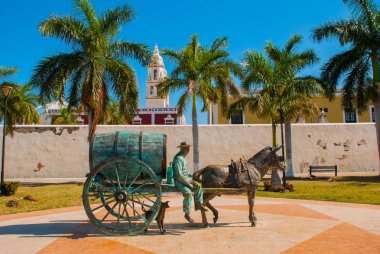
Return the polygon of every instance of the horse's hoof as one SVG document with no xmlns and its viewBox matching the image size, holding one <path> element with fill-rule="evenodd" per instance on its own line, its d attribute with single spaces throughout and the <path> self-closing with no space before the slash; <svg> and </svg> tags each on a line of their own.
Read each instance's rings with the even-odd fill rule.
<svg viewBox="0 0 380 254">
<path fill-rule="evenodd" d="M 213 221 L 215 225 L 218 220 L 218 217 L 214 217 L 213 220 Z"/>
<path fill-rule="evenodd" d="M 203 226 L 203 228 L 209 228 L 209 224 L 208 223 L 204 223 Z"/>
<path fill-rule="evenodd" d="M 253 227 L 256 227 L 257 221 L 257 220 L 258 219 L 254 218 L 251 223 L 252 228 Z"/>
</svg>

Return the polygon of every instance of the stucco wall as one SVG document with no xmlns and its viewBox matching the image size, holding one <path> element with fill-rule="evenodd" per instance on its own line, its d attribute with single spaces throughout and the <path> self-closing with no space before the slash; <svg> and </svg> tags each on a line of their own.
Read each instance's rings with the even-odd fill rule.
<svg viewBox="0 0 380 254">
<path fill-rule="evenodd" d="M 7 179 L 14 178 L 61 178 L 59 177 L 70 178 L 84 177 L 89 170 L 88 159 L 87 126 L 66 126 L 62 127 L 52 126 L 18 126 L 13 138 L 7 135 L 6 146 L 5 175 Z M 338 165 L 340 171 L 352 172 L 357 171 L 377 171 L 379 163 L 378 159 L 374 123 L 362 124 L 313 124 L 293 125 L 292 129 L 293 151 L 293 160 L 295 173 L 306 173 L 309 165 Z M 200 154 L 201 166 L 212 164 L 228 164 L 231 159 L 237 159 L 243 156 L 248 158 L 262 148 L 271 144 L 271 125 L 207 125 L 199 128 L 200 139 Z M 168 163 L 177 151 L 176 146 L 183 140 L 192 142 L 192 126 L 98 126 L 97 132 L 113 132 L 119 130 L 140 130 L 168 134 L 167 149 Z M 190 168 L 192 165 L 192 156 L 190 153 L 189 160 Z"/>
</svg>

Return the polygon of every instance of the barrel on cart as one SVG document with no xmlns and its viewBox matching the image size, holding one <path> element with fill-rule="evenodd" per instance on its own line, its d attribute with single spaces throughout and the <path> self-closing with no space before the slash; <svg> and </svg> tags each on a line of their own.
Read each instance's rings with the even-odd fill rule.
<svg viewBox="0 0 380 254">
<path fill-rule="evenodd" d="M 166 134 L 152 133 L 138 131 L 119 132 L 96 134 L 90 144 L 89 154 L 90 166 L 90 172 L 87 176 L 83 191 L 83 204 L 86 212 L 91 222 L 99 228 L 104 233 L 117 235 L 122 234 L 136 234 L 144 231 L 155 218 L 158 213 L 161 202 L 161 181 L 166 175 Z"/>
</svg>

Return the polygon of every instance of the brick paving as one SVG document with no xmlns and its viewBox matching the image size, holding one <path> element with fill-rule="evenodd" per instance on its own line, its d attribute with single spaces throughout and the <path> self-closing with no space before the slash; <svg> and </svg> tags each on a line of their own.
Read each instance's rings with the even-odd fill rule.
<svg viewBox="0 0 380 254">
<path fill-rule="evenodd" d="M 198 225 L 192 226 L 185 221 L 181 207 L 182 197 L 176 194 L 164 194 L 163 201 L 170 200 L 171 207 L 167 210 L 165 222 L 168 232 L 164 235 L 160 234 L 154 222 L 148 233 L 135 236 L 108 236 L 101 233 L 93 226 L 89 224 L 85 213 L 81 207 L 68 208 L 4 216 L 0 216 L 0 253 L 65 253 L 103 253 L 223 253 L 380 253 L 380 206 L 315 201 L 263 198 L 256 198 L 254 210 L 258 219 L 257 227 L 250 227 L 248 220 L 248 207 L 246 197 L 239 195 L 226 195 L 217 198 L 212 202 L 219 211 L 219 221 L 208 228 L 202 228 Z M 192 214 L 196 222 L 200 223 L 201 219 L 200 214 L 193 212 Z M 208 220 L 212 223 L 212 213 L 208 211 Z"/>
</svg>

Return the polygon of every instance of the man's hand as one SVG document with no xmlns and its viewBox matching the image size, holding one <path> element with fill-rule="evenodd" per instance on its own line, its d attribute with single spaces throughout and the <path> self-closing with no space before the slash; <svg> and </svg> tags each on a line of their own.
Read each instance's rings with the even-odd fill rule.
<svg viewBox="0 0 380 254">
<path fill-rule="evenodd" d="M 202 184 L 198 182 L 193 180 L 192 182 L 194 187 L 200 187 L 201 185 Z"/>
</svg>

